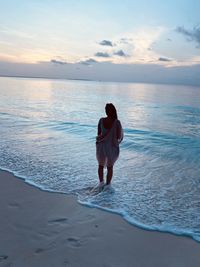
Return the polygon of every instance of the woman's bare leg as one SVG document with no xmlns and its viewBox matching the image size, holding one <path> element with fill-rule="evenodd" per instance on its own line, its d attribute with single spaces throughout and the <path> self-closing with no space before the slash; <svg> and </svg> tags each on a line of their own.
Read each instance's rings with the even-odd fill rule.
<svg viewBox="0 0 200 267">
<path fill-rule="evenodd" d="M 107 167 L 107 179 L 106 183 L 108 186 L 111 182 L 113 174 L 113 167 Z"/>
<path fill-rule="evenodd" d="M 98 170 L 99 181 L 102 182 L 103 182 L 104 178 L 103 180 L 104 177 L 103 167 L 104 169 L 104 167 L 99 165 Z"/>
</svg>

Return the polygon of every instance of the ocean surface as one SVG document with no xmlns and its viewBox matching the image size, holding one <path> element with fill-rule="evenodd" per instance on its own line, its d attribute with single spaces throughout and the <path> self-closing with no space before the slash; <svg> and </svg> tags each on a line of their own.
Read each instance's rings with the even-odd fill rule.
<svg viewBox="0 0 200 267">
<path fill-rule="evenodd" d="M 77 195 L 78 202 L 93 207 L 97 207 L 121 214 L 128 222 L 143 228 L 170 232 L 180 235 L 187 235 L 200 242 L 200 87 L 152 84 L 108 83 L 98 82 L 13 78 L 0 78 L 0 168 L 11 171 L 16 175 L 23 178 L 30 183 L 45 190 Z M 88 188 L 92 187 L 98 183 L 97 164 L 95 153 L 95 141 L 97 124 L 100 117 L 105 116 L 104 111 L 105 104 L 109 102 L 115 103 L 125 133 L 124 140 L 121 145 L 120 157 L 115 166 L 112 190 L 106 190 L 96 195 L 90 194 Z"/>
</svg>

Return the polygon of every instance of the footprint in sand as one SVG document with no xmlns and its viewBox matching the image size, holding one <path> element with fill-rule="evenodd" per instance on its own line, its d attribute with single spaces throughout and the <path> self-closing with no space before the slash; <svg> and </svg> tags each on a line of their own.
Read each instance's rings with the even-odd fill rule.
<svg viewBox="0 0 200 267">
<path fill-rule="evenodd" d="M 12 208 L 19 208 L 20 206 L 18 203 L 14 202 L 10 203 L 7 205 Z"/>
<path fill-rule="evenodd" d="M 66 260 L 63 262 L 65 267 L 70 267 L 69 262 L 70 261 Z"/>
<path fill-rule="evenodd" d="M 67 243 L 72 247 L 80 247 L 81 245 L 81 243 L 79 239 L 74 237 L 70 237 L 66 239 Z"/>
<path fill-rule="evenodd" d="M 56 218 L 58 219 L 53 219 L 48 221 L 48 224 L 57 224 L 55 223 L 59 224 L 62 224 L 67 222 L 69 220 L 66 218 Z"/>
<path fill-rule="evenodd" d="M 7 259 L 9 257 L 6 255 L 0 255 L 0 262 L 1 262 Z"/>
<path fill-rule="evenodd" d="M 35 253 L 38 254 L 43 252 L 44 251 L 46 250 L 42 248 L 39 248 L 35 250 Z"/>
</svg>

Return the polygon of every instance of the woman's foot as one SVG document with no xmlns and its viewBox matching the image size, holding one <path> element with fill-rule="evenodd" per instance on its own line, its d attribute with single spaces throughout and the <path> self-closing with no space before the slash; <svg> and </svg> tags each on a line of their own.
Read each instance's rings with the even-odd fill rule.
<svg viewBox="0 0 200 267">
<path fill-rule="evenodd" d="M 107 184 L 105 184 L 104 189 L 105 190 L 109 190 L 111 187 L 111 183 Z"/>
<path fill-rule="evenodd" d="M 100 182 L 99 181 L 98 185 L 95 186 L 91 191 L 92 193 L 97 192 L 95 193 L 99 192 L 98 193 L 102 191 L 103 190 L 105 185 L 104 181 Z"/>
<path fill-rule="evenodd" d="M 105 185 L 104 181 L 100 182 L 99 181 L 98 187 L 100 190 L 104 190 L 103 189 Z"/>
</svg>

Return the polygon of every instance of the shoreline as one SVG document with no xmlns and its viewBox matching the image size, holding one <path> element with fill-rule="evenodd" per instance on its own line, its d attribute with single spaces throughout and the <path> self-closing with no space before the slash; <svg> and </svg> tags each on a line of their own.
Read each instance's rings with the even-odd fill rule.
<svg viewBox="0 0 200 267">
<path fill-rule="evenodd" d="M 94 208 L 89 208 L 78 203 L 75 196 L 52 192 L 45 191 L 27 183 L 21 179 L 16 177 L 11 173 L 7 171 L 0 171 L 0 199 L 1 203 L 0 210 L 1 217 L 0 222 L 0 266 L 28 267 L 63 266 L 73 267 L 92 266 L 106 267 L 117 266 L 121 267 L 142 266 L 163 266 L 189 266 L 193 267 L 200 266 L 200 244 L 190 238 L 157 231 L 147 231 L 131 225 L 127 222 L 119 215 Z"/>
<path fill-rule="evenodd" d="M 159 227 L 155 228 L 152 227 L 127 218 L 124 214 L 118 211 L 107 208 L 97 205 L 85 203 L 79 200 L 77 194 L 72 194 L 64 192 L 60 192 L 44 188 L 39 186 L 33 182 L 29 180 L 27 180 L 27 177 L 18 175 L 18 174 L 8 169 L 4 169 L 0 168 L 0 172 L 4 171 L 12 175 L 16 178 L 33 187 L 44 192 L 46 192 L 58 194 L 64 194 L 65 196 L 74 198 L 78 204 L 85 207 L 93 209 L 97 209 L 104 212 L 108 212 L 115 215 L 119 216 L 127 223 L 132 226 L 140 229 L 146 231 L 150 231 L 171 234 L 177 236 L 189 238 L 196 242 L 200 245 L 200 241 L 199 240 L 194 238 L 191 232 L 187 232 L 182 230 L 176 231 L 178 230 L 174 231 L 173 229 L 159 229 Z"/>
</svg>

